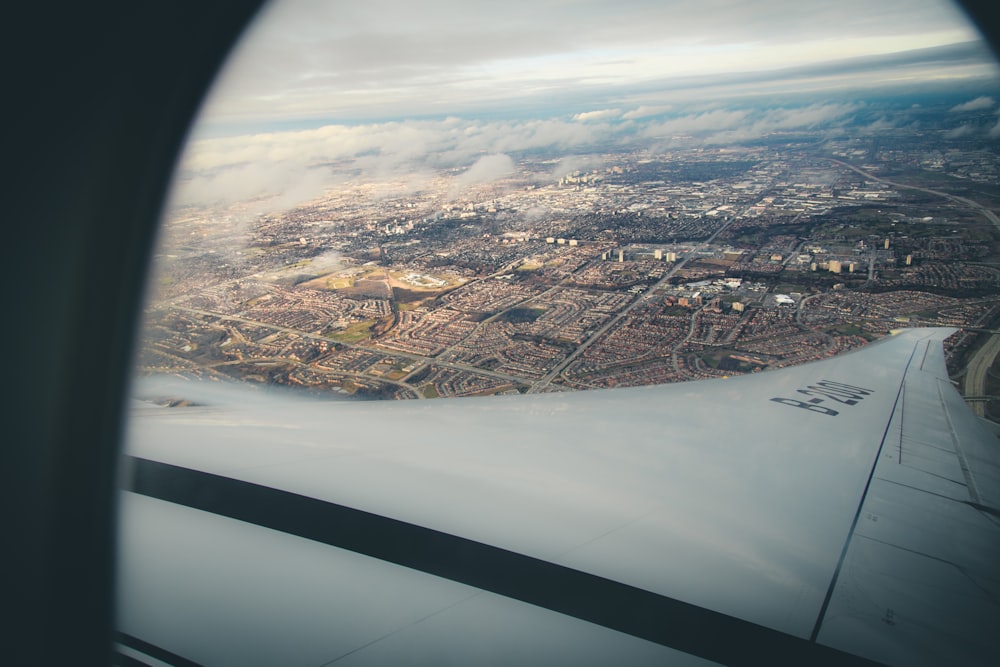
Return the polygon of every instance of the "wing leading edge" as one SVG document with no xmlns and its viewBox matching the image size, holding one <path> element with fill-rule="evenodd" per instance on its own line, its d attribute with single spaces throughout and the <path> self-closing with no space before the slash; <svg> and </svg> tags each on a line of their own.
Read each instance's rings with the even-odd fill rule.
<svg viewBox="0 0 1000 667">
<path fill-rule="evenodd" d="M 776 662 L 842 661 L 848 653 L 892 664 L 916 664 L 951 654 L 982 662 L 999 647 L 989 628 L 1000 619 L 997 604 L 996 440 L 978 425 L 946 379 L 940 345 L 948 330 L 908 330 L 848 355 L 792 369 L 726 380 L 612 391 L 425 402 L 328 404 L 277 397 L 262 402 L 246 389 L 224 388 L 205 393 L 198 408 L 140 409 L 131 424 L 121 552 L 120 627 L 126 633 L 198 662 L 288 662 L 289 655 L 307 655 L 309 664 L 337 659 L 369 664 L 409 656 L 422 663 L 441 659 L 599 662 L 610 653 L 640 662 L 687 661 L 754 662 L 764 653 Z M 228 636 L 206 632 L 205 618 L 232 617 Z M 205 387 L 185 386 L 193 398 Z M 531 616 L 531 632 L 517 620 Z"/>
</svg>

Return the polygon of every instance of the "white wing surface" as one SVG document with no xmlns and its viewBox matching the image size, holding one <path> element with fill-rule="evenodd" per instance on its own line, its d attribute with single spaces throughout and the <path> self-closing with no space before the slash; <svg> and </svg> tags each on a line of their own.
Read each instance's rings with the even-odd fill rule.
<svg viewBox="0 0 1000 667">
<path fill-rule="evenodd" d="M 948 382 L 940 342 L 951 330 L 912 329 L 838 358 L 784 370 L 723 380 L 606 391 L 409 402 L 325 402 L 189 382 L 168 389 L 199 404 L 181 408 L 136 407 L 130 426 L 123 478 L 119 598 L 120 654 L 128 659 L 186 664 L 739 664 L 782 663 L 991 664 L 1000 650 L 1000 467 L 996 439 L 977 421 Z"/>
</svg>

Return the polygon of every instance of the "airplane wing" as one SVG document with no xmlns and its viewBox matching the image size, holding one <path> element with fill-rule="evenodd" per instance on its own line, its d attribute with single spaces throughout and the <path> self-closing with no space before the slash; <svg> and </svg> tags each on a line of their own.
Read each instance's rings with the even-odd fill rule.
<svg viewBox="0 0 1000 667">
<path fill-rule="evenodd" d="M 130 423 L 122 479 L 117 651 L 122 662 L 219 665 L 548 664 L 993 664 L 1000 648 L 1000 457 L 997 440 L 972 414 L 947 379 L 941 342 L 952 330 L 911 328 L 841 357 L 778 371 L 710 381 L 618 390 L 431 401 L 327 402 L 199 382 L 148 390 L 182 394 L 196 404 L 181 408 L 135 407 Z"/>
</svg>

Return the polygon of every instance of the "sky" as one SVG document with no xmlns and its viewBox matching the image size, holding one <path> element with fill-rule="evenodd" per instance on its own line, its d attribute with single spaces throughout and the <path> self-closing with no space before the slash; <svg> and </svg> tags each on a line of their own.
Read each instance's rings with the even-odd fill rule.
<svg viewBox="0 0 1000 667">
<path fill-rule="evenodd" d="M 280 0 L 267 6 L 236 52 L 206 115 L 213 120 L 296 118 L 385 119 L 406 116 L 477 112 L 514 100 L 529 106 L 551 98 L 600 99 L 629 91 L 644 87 L 651 100 L 650 90 L 703 88 L 705 79 L 735 74 L 758 82 L 776 71 L 807 68 L 854 59 L 870 62 L 878 57 L 965 43 L 979 38 L 957 7 L 939 0 L 845 0 L 823 3 L 794 0 L 614 0 L 509 0 L 493 3 L 441 0 L 406 2 L 379 0 L 354 1 Z M 924 60 L 914 57 L 852 74 L 854 85 L 896 81 L 914 76 L 973 76 L 985 71 L 969 60 Z M 818 87 L 838 71 L 809 76 Z"/>
<path fill-rule="evenodd" d="M 748 139 L 779 129 L 842 128 L 865 104 L 847 100 L 847 93 L 902 91 L 937 83 L 974 84 L 999 80 L 997 65 L 962 12 L 948 2 L 925 0 L 839 0 L 828 4 L 795 0 L 615 0 L 507 0 L 493 3 L 441 0 L 419 2 L 279 0 L 266 6 L 234 51 L 207 100 L 183 161 L 177 202 L 225 201 L 271 193 L 283 204 L 313 195 L 333 183 L 329 165 L 335 162 L 372 178 L 420 173 L 455 165 L 471 170 L 458 179 L 473 182 L 510 171 L 510 152 L 542 148 L 569 152 L 627 137 L 662 143 L 681 133 L 700 133 L 709 144 Z"/>
</svg>

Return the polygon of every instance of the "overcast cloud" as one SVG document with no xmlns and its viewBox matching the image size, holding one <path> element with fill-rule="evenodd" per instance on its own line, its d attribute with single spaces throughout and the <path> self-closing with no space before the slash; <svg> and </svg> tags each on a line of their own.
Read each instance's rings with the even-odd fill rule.
<svg viewBox="0 0 1000 667">
<path fill-rule="evenodd" d="M 816 100 L 831 100 L 846 89 L 884 92 L 887 87 L 933 81 L 998 81 L 998 67 L 962 14 L 949 3 L 930 0 L 842 0 L 830 4 L 784 0 L 616 0 L 507 0 L 503 3 L 294 0 L 280 0 L 269 5 L 239 45 L 208 100 L 182 162 L 173 203 L 225 203 L 265 197 L 276 208 L 304 201 L 345 180 L 373 182 L 404 176 L 417 189 L 443 167 L 455 170 L 452 192 L 513 174 L 520 151 L 545 150 L 570 156 L 550 174 L 554 179 L 595 159 L 584 155 L 598 147 L 668 145 L 679 137 L 706 144 L 748 140 L 779 131 L 823 129 L 833 133 L 855 119 L 862 103 L 760 103 L 769 95 L 813 95 Z M 957 106 L 954 111 L 989 110 L 996 102 L 986 95 Z M 894 120 L 870 121 L 870 132 L 892 127 Z M 999 125 L 980 133 L 1000 134 Z M 961 124 L 953 134 L 971 133 Z"/>
<path fill-rule="evenodd" d="M 507 0 L 501 3 L 472 3 L 459 0 L 431 0 L 426 2 L 298 0 L 279 0 L 267 6 L 234 54 L 206 111 L 206 118 L 217 123 L 243 121 L 265 122 L 296 118 L 319 118 L 354 121 L 485 111 L 518 99 L 522 104 L 537 104 L 564 97 L 590 99 L 592 107 L 575 109 L 577 113 L 615 108 L 595 104 L 606 91 L 645 85 L 658 88 L 705 77 L 768 72 L 917 51 L 978 40 L 978 35 L 954 5 L 936 0 L 839 0 L 828 4 L 795 0 L 615 0 Z M 980 55 L 978 62 L 937 63 L 956 76 L 983 76 L 991 65 Z M 880 75 L 865 62 L 865 76 L 876 81 Z M 884 63 L 882 74 L 907 63 Z M 671 103 L 651 100 L 649 107 Z"/>
</svg>

